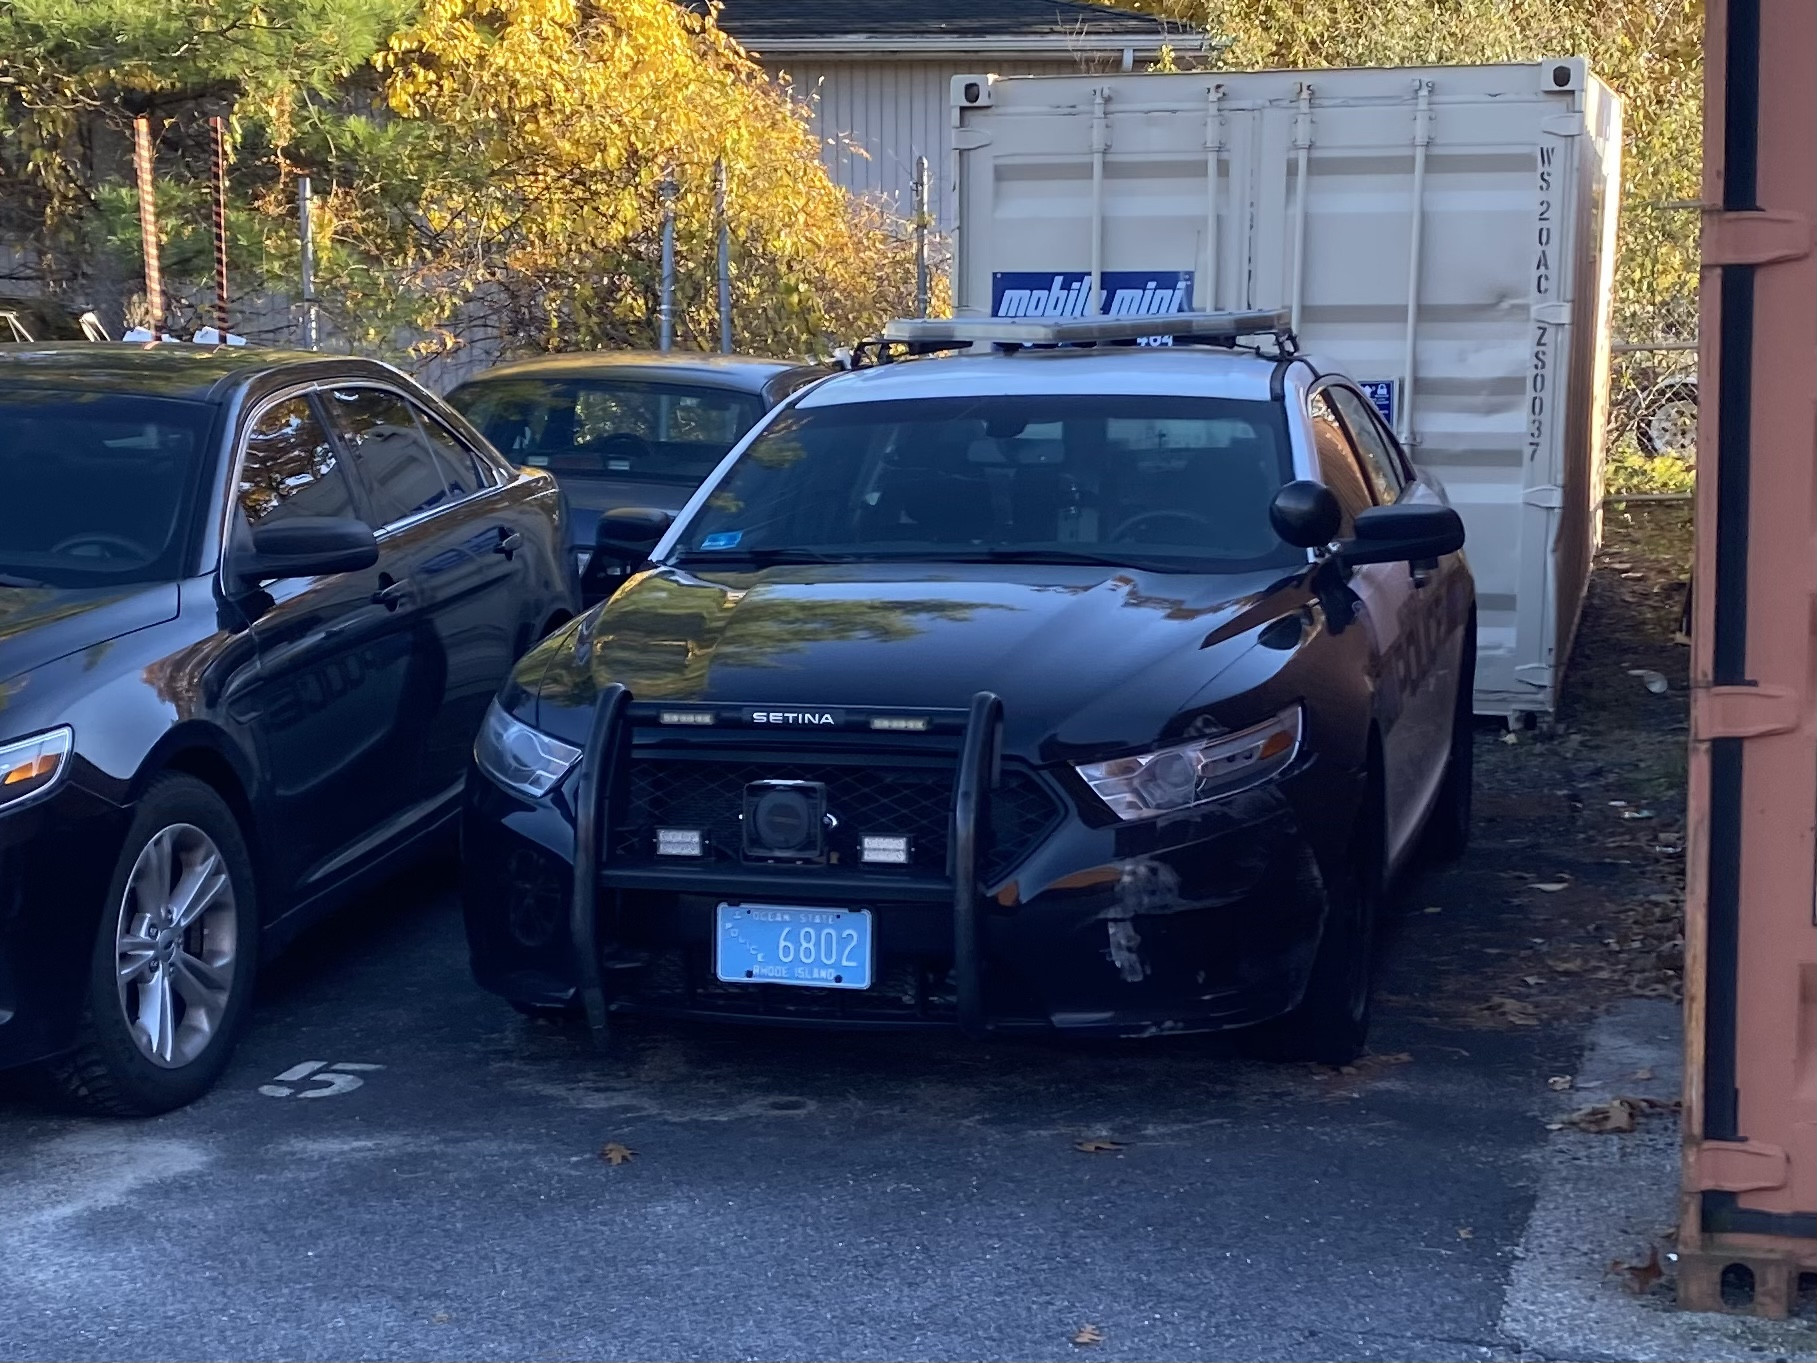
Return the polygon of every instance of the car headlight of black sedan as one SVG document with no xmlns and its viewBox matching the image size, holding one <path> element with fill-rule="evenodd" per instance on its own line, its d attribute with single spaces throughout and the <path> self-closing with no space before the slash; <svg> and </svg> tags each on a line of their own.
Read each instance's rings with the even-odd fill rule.
<svg viewBox="0 0 1817 1363">
<path fill-rule="evenodd" d="M 70 726 L 61 726 L 30 737 L 0 745 L 0 809 L 5 809 L 45 793 L 57 783 L 68 767 L 73 735 Z"/>
<path fill-rule="evenodd" d="M 581 749 L 545 734 L 513 717 L 494 700 L 489 708 L 475 744 L 474 755 L 479 769 L 504 788 L 531 798 L 541 798 L 561 782 L 580 759 Z"/>
<path fill-rule="evenodd" d="M 1125 822 L 1183 810 L 1246 790 L 1267 780 L 1289 767 L 1299 752 L 1302 732 L 1302 709 L 1297 703 L 1260 724 L 1232 733 L 1093 763 L 1076 764 L 1076 769 L 1105 804 Z"/>
</svg>

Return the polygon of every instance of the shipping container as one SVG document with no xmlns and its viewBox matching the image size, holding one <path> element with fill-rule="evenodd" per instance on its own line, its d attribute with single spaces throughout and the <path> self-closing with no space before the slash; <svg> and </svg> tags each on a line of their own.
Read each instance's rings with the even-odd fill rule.
<svg viewBox="0 0 1817 1363">
<path fill-rule="evenodd" d="M 954 297 L 959 314 L 1031 315 L 1117 313 L 1288 306 L 1306 351 L 1363 383 L 1418 462 L 1441 480 L 1464 518 L 1479 597 L 1477 712 L 1515 717 L 1553 713 L 1601 526 L 1611 281 L 1619 190 L 1620 104 L 1576 57 L 1525 66 L 954 79 L 951 168 L 957 203 Z"/>
<path fill-rule="evenodd" d="M 1744 1309 L 1783 1318 L 1796 1306 L 1800 1274 L 1817 1271 L 1817 420 L 1817 162 L 1811 147 L 1817 120 L 1817 7 L 1808 0 L 1718 0 L 1707 9 L 1700 373 L 1707 376 L 1700 412 L 1687 851 L 1685 1138 L 1678 1272 L 1678 1301 L 1694 1309 Z"/>
</svg>

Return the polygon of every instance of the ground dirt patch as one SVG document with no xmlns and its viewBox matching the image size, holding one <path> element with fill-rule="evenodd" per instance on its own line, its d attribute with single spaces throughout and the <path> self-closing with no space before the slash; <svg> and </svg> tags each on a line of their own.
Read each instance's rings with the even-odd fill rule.
<svg viewBox="0 0 1817 1363">
<path fill-rule="evenodd" d="M 1681 980 L 1688 654 L 1680 635 L 1692 546 L 1689 506 L 1655 503 L 1611 508 L 1568 671 L 1563 704 L 1554 724 L 1512 732 L 1499 723 L 1482 722 L 1477 734 L 1476 820 L 1472 846 L 1461 862 L 1417 876 L 1404 888 L 1402 932 L 1412 938 L 1384 979 L 1382 1002 L 1391 1009 L 1454 1024 L 1513 1029 L 1589 1017 L 1612 1000 L 1637 996 L 1678 998 Z"/>
</svg>

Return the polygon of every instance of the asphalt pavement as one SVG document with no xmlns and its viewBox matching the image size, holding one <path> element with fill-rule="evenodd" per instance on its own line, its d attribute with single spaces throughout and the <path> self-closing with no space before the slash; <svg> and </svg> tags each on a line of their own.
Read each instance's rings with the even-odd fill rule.
<svg viewBox="0 0 1817 1363">
<path fill-rule="evenodd" d="M 1449 1030 L 1387 1007 L 1369 1060 L 1351 1074 L 1249 1063 L 1206 1041 L 1103 1045 L 846 1035 L 637 1022 L 619 1026 L 610 1054 L 591 1051 L 582 1030 L 522 1019 L 471 983 L 449 878 L 431 873 L 386 888 L 314 934 L 267 975 L 251 1031 L 219 1089 L 192 1108 L 142 1123 L 72 1118 L 17 1085 L 0 1100 L 0 1354 L 8 1358 L 1057 1358 L 1446 1359 L 1539 1357 L 1503 1325 L 1510 1280 L 1542 1179 L 1548 1073 L 1570 1068 L 1581 1040 L 1553 1027 Z M 1390 989 L 1418 979 L 1443 927 L 1422 917 L 1391 946 Z"/>
</svg>

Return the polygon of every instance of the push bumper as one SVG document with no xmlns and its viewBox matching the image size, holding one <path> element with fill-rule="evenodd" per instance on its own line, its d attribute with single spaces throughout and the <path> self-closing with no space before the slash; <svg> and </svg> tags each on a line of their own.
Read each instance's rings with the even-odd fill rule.
<svg viewBox="0 0 1817 1363">
<path fill-rule="evenodd" d="M 739 877 L 735 867 L 682 879 L 613 863 L 610 789 L 585 773 L 610 773 L 627 737 L 626 698 L 602 702 L 572 803 L 523 803 L 477 776 L 469 795 L 464 899 L 474 972 L 481 985 L 521 1003 L 585 1006 L 596 1031 L 617 1011 L 857 1028 L 957 1027 L 971 1034 L 1060 1030 L 1111 1036 L 1214 1030 L 1258 1023 L 1291 1009 L 1303 993 L 1323 923 L 1325 896 L 1317 856 L 1280 790 L 1252 792 L 1213 812 L 1142 828 L 1089 828 L 1070 817 L 1011 873 L 986 884 L 979 877 L 979 837 L 998 766 L 1002 705 L 981 694 L 966 715 L 954 786 L 950 877 L 892 882 L 822 866 L 796 876 Z M 712 968 L 714 910 L 723 901 L 871 909 L 879 969 L 865 992 L 719 983 Z"/>
</svg>

